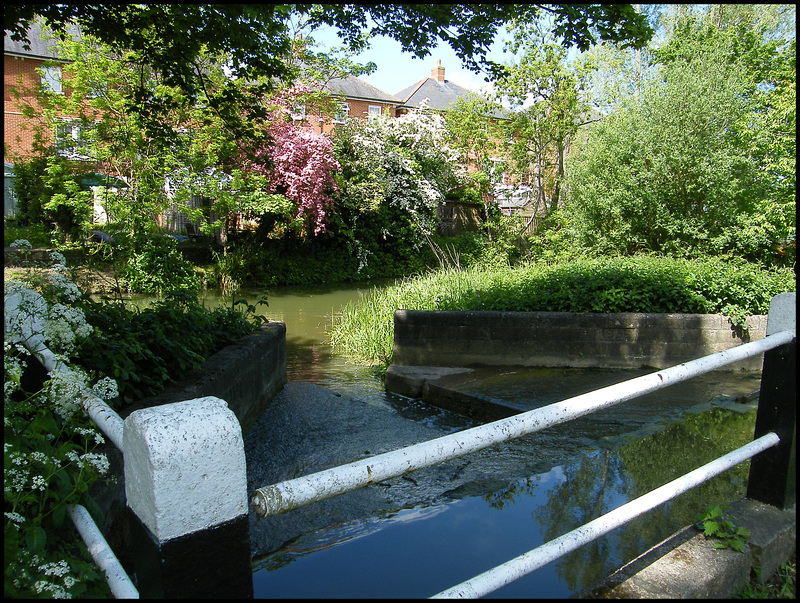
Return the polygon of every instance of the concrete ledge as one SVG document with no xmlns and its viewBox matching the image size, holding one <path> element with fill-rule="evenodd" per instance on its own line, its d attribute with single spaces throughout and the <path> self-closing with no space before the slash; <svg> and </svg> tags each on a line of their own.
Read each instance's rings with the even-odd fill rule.
<svg viewBox="0 0 800 603">
<path fill-rule="evenodd" d="M 429 366 L 402 366 L 393 364 L 388 367 L 384 380 L 385 387 L 390 391 L 408 397 L 421 398 L 424 387 L 430 381 L 434 381 L 444 376 L 456 374 L 464 374 L 471 373 L 472 369 L 464 368 Z"/>
<path fill-rule="evenodd" d="M 573 598 L 633 599 L 654 598 L 729 598 L 746 584 L 754 567 L 761 568 L 761 582 L 767 581 L 772 576 L 779 565 L 789 559 L 796 546 L 796 507 L 783 511 L 753 500 L 743 499 L 730 505 L 728 513 L 735 518 L 734 524 L 750 529 L 751 535 L 743 553 L 725 549 L 713 549 L 713 542 L 692 526 L 685 528 L 616 571 L 600 584 L 577 593 Z"/>
<path fill-rule="evenodd" d="M 748 317 L 749 334 L 742 336 L 726 316 L 713 314 L 571 313 L 563 312 L 425 311 L 397 310 L 394 315 L 393 362 L 402 366 L 440 366 L 453 367 L 490 366 L 639 368 L 643 367 L 664 368 L 763 338 L 766 332 L 766 315 Z M 763 354 L 731 365 L 724 370 L 761 370 Z"/>
</svg>

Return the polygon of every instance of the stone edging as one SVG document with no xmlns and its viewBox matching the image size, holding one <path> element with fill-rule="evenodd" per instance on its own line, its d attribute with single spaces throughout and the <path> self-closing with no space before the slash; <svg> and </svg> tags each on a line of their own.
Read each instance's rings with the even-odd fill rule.
<svg viewBox="0 0 800 603">
<path fill-rule="evenodd" d="M 762 338 L 766 335 L 766 315 L 748 317 L 749 334 L 742 337 L 726 316 L 713 314 L 658 314 L 620 313 L 616 314 L 551 312 L 435 311 L 396 310 L 394 317 L 393 363 L 400 366 L 466 367 L 477 366 L 523 366 L 591 368 L 665 368 Z M 761 370 L 762 355 L 729 365 L 726 370 Z"/>
</svg>

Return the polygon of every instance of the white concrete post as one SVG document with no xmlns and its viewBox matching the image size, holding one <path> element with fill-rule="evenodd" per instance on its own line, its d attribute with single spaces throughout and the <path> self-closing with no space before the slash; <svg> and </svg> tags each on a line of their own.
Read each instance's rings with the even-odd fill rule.
<svg viewBox="0 0 800 603">
<path fill-rule="evenodd" d="M 207 597 L 252 598 L 252 571 L 250 565 L 250 546 L 245 453 L 241 427 L 234 413 L 223 400 L 215 397 L 205 397 L 133 411 L 124 421 L 124 464 L 125 486 L 139 590 L 144 598 L 184 598 Z"/>
<path fill-rule="evenodd" d="M 223 400 L 212 396 L 134 411 L 124 422 L 124 465 L 125 487 L 128 505 L 160 542 L 212 527 L 247 514 L 247 489 L 245 456 L 241 428 L 234 414 Z"/>
</svg>

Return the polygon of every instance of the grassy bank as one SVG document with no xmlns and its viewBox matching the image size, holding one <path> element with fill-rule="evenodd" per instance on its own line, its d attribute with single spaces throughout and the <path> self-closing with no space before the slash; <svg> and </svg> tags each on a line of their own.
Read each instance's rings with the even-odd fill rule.
<svg viewBox="0 0 800 603">
<path fill-rule="evenodd" d="M 794 271 L 790 269 L 766 270 L 753 264 L 716 258 L 698 261 L 648 256 L 635 256 L 627 258 L 606 258 L 579 260 L 560 264 L 531 264 L 524 267 L 488 270 L 475 268 L 463 270 L 447 269 L 404 280 L 398 285 L 376 290 L 356 303 L 349 304 L 335 317 L 330 336 L 334 350 L 356 361 L 385 366 L 391 363 L 393 336 L 393 316 L 395 309 L 424 310 L 563 311 L 567 312 L 717 313 L 729 316 L 735 326 L 743 327 L 746 316 L 768 313 L 770 299 L 780 293 L 797 290 Z"/>
</svg>

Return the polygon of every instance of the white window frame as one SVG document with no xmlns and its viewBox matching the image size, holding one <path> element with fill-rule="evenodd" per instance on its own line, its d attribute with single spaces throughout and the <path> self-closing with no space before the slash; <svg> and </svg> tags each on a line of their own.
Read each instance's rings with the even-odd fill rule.
<svg viewBox="0 0 800 603">
<path fill-rule="evenodd" d="M 78 120 L 62 119 L 57 121 L 55 128 L 55 140 L 56 154 L 60 156 L 75 159 L 87 160 L 92 158 L 88 151 L 85 140 L 81 136 L 86 127 Z M 64 142 L 68 135 L 70 139 L 70 144 L 65 146 Z"/>
<path fill-rule="evenodd" d="M 349 116 L 350 108 L 349 103 L 343 102 L 338 105 L 337 111 L 334 117 L 334 123 L 344 123 Z"/>
<path fill-rule="evenodd" d="M 62 77 L 62 70 L 60 65 L 54 66 L 41 66 L 41 85 L 47 90 L 59 94 L 63 94 Z"/>
<path fill-rule="evenodd" d="M 372 121 L 381 117 L 382 115 L 382 106 L 378 105 L 368 105 L 368 109 L 367 114 L 368 121 Z"/>
</svg>

